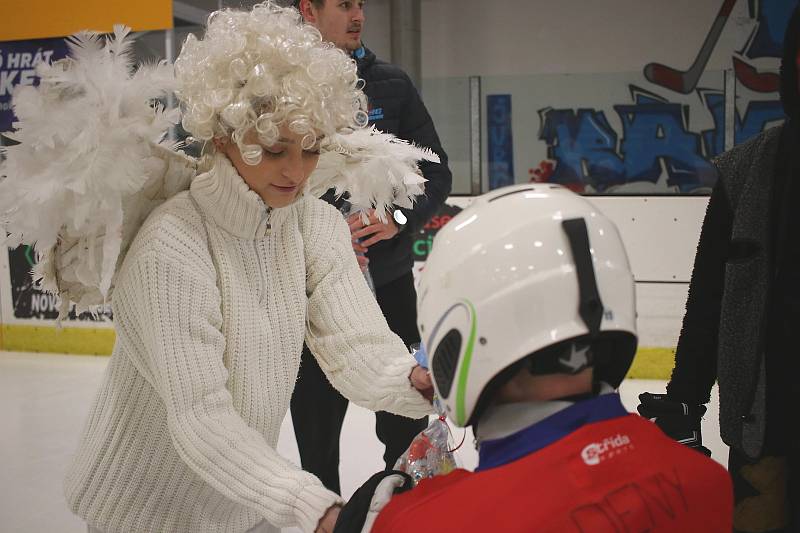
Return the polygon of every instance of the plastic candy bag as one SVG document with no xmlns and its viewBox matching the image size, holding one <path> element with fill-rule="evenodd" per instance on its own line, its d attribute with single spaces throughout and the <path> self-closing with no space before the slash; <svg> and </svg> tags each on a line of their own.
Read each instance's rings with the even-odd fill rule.
<svg viewBox="0 0 800 533">
<path fill-rule="evenodd" d="M 415 437 L 407 450 L 398 460 L 393 469 L 410 474 L 416 486 L 422 479 L 448 474 L 458 467 L 454 454 L 454 449 L 450 430 L 447 424 L 443 409 L 438 399 L 434 396 L 434 406 L 439 416 L 430 423 L 428 427 Z M 427 359 L 424 348 L 420 345 L 411 346 L 412 354 L 420 365 L 427 369 Z"/>
</svg>

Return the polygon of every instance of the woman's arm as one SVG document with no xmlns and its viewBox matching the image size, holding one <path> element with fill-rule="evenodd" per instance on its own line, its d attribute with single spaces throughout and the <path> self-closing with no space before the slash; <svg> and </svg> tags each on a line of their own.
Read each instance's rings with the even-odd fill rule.
<svg viewBox="0 0 800 533">
<path fill-rule="evenodd" d="M 279 456 L 258 431 L 250 428 L 235 409 L 226 385 L 228 373 L 223 363 L 225 340 L 221 332 L 222 319 L 219 296 L 213 266 L 200 265 L 185 251 L 163 244 L 139 253 L 126 266 L 114 293 L 115 320 L 118 334 L 136 366 L 158 393 L 167 411 L 169 433 L 177 453 L 190 469 L 227 498 L 255 510 L 269 522 L 277 526 L 299 525 L 304 531 L 313 531 L 330 505 L 341 502 L 337 495 L 324 488 L 319 480 Z M 291 385 L 281 383 L 265 385 L 286 387 Z"/>
<path fill-rule="evenodd" d="M 432 413 L 432 406 L 412 385 L 409 378 L 416 362 L 400 338 L 391 331 L 357 264 L 346 222 L 334 208 L 318 200 L 307 200 L 303 228 L 306 257 L 308 304 L 308 324 L 306 342 L 329 380 L 347 399 L 372 410 L 383 410 L 410 417 L 416 418 Z"/>
</svg>

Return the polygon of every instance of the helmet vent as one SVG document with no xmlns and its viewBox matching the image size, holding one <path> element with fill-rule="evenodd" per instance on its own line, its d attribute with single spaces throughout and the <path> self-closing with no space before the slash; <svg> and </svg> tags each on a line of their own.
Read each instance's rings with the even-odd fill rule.
<svg viewBox="0 0 800 533">
<path fill-rule="evenodd" d="M 487 203 L 490 203 L 505 197 L 533 191 L 537 190 L 533 186 L 528 188 L 520 189 L 508 192 L 503 193 L 489 199 Z"/>
<path fill-rule="evenodd" d="M 435 351 L 432 360 L 432 368 L 436 381 L 439 392 L 443 398 L 448 398 L 454 379 L 462 343 L 462 337 L 459 331 L 455 329 L 451 329 L 442 339 Z"/>
</svg>

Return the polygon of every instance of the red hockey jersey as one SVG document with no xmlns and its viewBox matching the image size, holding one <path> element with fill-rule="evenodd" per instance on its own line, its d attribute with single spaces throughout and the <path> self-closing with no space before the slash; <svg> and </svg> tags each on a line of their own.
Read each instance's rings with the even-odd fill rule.
<svg viewBox="0 0 800 533">
<path fill-rule="evenodd" d="M 608 420 L 587 424 L 544 448 L 507 464 L 474 473 L 460 469 L 448 475 L 423 481 L 414 490 L 395 496 L 377 517 L 372 533 L 469 532 L 632 532 L 729 533 L 732 529 L 732 486 L 727 470 L 700 453 L 685 447 L 668 438 L 651 422 L 636 415 L 626 415 Z"/>
</svg>

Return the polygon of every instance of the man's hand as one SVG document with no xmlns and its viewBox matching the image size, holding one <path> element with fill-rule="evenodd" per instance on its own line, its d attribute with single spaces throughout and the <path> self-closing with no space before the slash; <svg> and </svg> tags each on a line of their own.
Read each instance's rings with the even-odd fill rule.
<svg viewBox="0 0 800 533">
<path fill-rule="evenodd" d="M 409 376 L 409 380 L 414 388 L 421 393 L 424 398 L 432 403 L 434 391 L 431 377 L 428 371 L 427 371 L 417 364 L 412 370 Z"/>
<path fill-rule="evenodd" d="M 391 215 L 387 213 L 386 218 L 386 223 L 381 222 L 376 215 L 374 209 L 367 211 L 369 218 L 367 225 L 362 222 L 361 213 L 355 213 L 349 216 L 347 220 L 350 229 L 353 242 L 353 247 L 357 254 L 362 254 L 366 252 L 369 247 L 380 241 L 390 239 L 397 235 L 399 230 Z"/>
<path fill-rule="evenodd" d="M 329 508 L 320 520 L 315 532 L 316 533 L 333 533 L 341 508 L 340 504 L 329 507 Z"/>
</svg>

